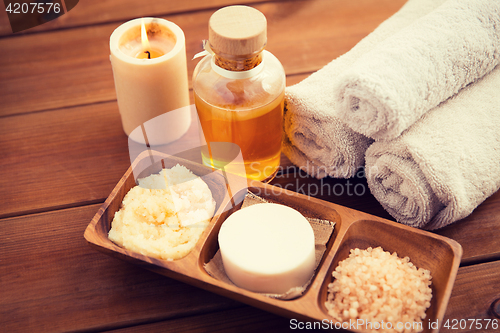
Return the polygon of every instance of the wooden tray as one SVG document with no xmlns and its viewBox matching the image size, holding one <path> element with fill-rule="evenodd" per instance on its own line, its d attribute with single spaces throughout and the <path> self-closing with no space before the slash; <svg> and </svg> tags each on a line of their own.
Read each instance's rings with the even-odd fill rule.
<svg viewBox="0 0 500 333">
<path fill-rule="evenodd" d="M 90 245 L 107 254 L 133 263 L 155 272 L 274 313 L 299 321 L 336 322 L 328 313 L 324 304 L 327 297 L 327 286 L 333 280 L 331 273 L 340 261 L 348 257 L 350 249 L 381 246 L 386 251 L 397 252 L 399 257 L 409 256 L 413 264 L 431 271 L 433 297 L 424 322 L 424 332 L 435 332 L 439 330 L 429 328 L 429 322 L 442 322 L 458 269 L 462 253 L 461 245 L 453 240 L 428 232 L 406 226 L 358 211 L 303 195 L 278 187 L 225 174 L 226 179 L 222 173 L 193 162 L 152 151 L 139 157 L 121 179 L 85 230 L 84 236 Z M 221 225 L 227 217 L 239 207 L 238 203 L 246 193 L 247 189 L 253 193 L 273 202 L 284 204 L 296 209 L 306 216 L 328 220 L 336 222 L 335 230 L 327 245 L 326 251 L 316 271 L 312 282 L 301 297 L 291 300 L 281 300 L 272 298 L 230 285 L 211 277 L 204 269 L 204 265 L 212 259 L 218 249 L 217 235 Z M 135 178 L 141 178 L 160 171 L 162 167 L 169 168 L 177 164 L 184 165 L 204 180 L 211 190 L 217 204 L 215 216 L 192 251 L 184 258 L 172 261 L 156 259 L 126 250 L 110 241 L 107 237 L 114 214 L 120 207 L 123 198 L 130 188 L 136 185 Z M 363 332 L 363 329 L 353 329 L 354 332 Z M 227 188 L 229 178 L 231 187 Z"/>
</svg>

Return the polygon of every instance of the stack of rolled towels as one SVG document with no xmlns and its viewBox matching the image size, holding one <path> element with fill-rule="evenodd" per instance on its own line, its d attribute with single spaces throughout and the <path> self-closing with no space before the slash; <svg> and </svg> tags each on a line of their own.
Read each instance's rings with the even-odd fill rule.
<svg viewBox="0 0 500 333">
<path fill-rule="evenodd" d="M 353 48 L 301 82 L 286 89 L 285 128 L 284 152 L 293 163 L 317 178 L 327 177 L 348 178 L 354 176 L 359 168 L 364 167 L 369 187 L 373 195 L 397 221 L 411 226 L 433 230 L 440 228 L 467 216 L 482 202 L 500 188 L 500 65 L 500 0 L 409 0 L 405 5 Z"/>
</svg>

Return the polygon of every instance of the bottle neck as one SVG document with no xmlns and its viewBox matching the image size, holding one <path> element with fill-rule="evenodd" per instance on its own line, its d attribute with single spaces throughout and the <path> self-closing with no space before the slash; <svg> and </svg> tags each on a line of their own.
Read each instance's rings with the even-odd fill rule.
<svg viewBox="0 0 500 333">
<path fill-rule="evenodd" d="M 225 55 L 220 55 L 216 53 L 214 55 L 214 61 L 217 66 L 223 69 L 230 71 L 247 71 L 252 69 L 258 66 L 262 61 L 262 52 L 246 57 L 237 57 Z"/>
</svg>

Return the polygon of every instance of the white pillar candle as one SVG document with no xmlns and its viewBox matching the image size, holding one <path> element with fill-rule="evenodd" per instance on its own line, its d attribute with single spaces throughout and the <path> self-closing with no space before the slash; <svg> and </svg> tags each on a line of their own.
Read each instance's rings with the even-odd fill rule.
<svg viewBox="0 0 500 333">
<path fill-rule="evenodd" d="M 175 24 L 166 20 L 158 18 L 139 18 L 127 22 L 117 28 L 110 37 L 110 56 L 113 72 L 118 105 L 125 133 L 133 140 L 141 143 L 158 144 L 165 144 L 178 139 L 186 132 L 190 125 L 191 120 L 186 53 L 184 32 Z M 147 130 L 147 142 L 141 130 L 134 130 L 149 121 L 155 123 L 153 132 Z M 141 38 L 141 21 L 143 21 L 149 42 L 148 48 L 142 45 Z M 151 54 L 150 60 L 145 50 Z"/>
</svg>

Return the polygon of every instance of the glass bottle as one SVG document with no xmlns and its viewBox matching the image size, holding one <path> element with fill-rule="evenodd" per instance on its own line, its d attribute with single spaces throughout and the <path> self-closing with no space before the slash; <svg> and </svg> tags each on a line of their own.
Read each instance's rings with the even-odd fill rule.
<svg viewBox="0 0 500 333">
<path fill-rule="evenodd" d="M 259 10 L 246 6 L 229 6 L 216 11 L 211 17 L 209 23 L 209 39 L 206 48 L 210 52 L 196 66 L 193 76 L 193 87 L 195 103 L 206 145 L 202 151 L 203 164 L 219 169 L 226 167 L 225 171 L 237 173 L 252 179 L 263 181 L 270 181 L 277 172 L 280 162 L 284 100 L 284 92 L 286 84 L 285 73 L 282 65 L 274 55 L 264 49 L 267 42 L 267 24 L 265 16 Z M 243 167 L 228 163 L 236 156 L 229 145 L 221 145 L 217 143 L 232 143 L 237 145 L 241 151 Z"/>
</svg>

